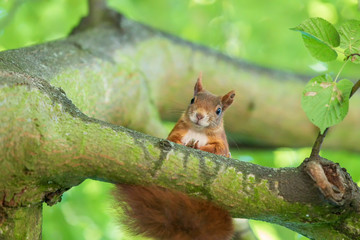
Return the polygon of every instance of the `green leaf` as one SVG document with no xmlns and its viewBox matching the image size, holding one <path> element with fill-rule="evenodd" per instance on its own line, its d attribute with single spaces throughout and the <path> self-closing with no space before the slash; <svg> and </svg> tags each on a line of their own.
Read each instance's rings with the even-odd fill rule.
<svg viewBox="0 0 360 240">
<path fill-rule="evenodd" d="M 301 104 L 304 111 L 311 122 L 320 128 L 320 131 L 323 133 L 325 129 L 331 126 L 335 125 L 339 123 L 344 119 L 347 114 L 349 105 L 349 99 L 353 84 L 350 80 L 344 79 L 336 83 L 332 79 L 329 75 L 321 75 L 310 80 L 306 86 L 303 92 Z"/>
<path fill-rule="evenodd" d="M 301 32 L 305 45 L 309 51 L 312 56 L 321 61 L 331 61 L 337 59 L 337 53 L 333 48 L 340 46 L 340 38 L 339 34 L 333 25 L 327 21 L 321 18 L 309 18 L 302 23 L 298 26 L 290 30 L 292 30 Z"/>
<path fill-rule="evenodd" d="M 351 56 L 349 55 L 356 54 L 360 54 L 360 21 L 356 20 L 350 20 L 342 25 L 339 30 L 339 35 L 340 33 L 341 39 L 340 46 L 345 49 L 344 52 L 346 56 L 346 57 L 350 56 L 349 60 L 355 63 L 360 64 L 360 57 L 359 55 L 355 55 Z"/>
<path fill-rule="evenodd" d="M 304 34 L 302 35 L 304 43 L 307 48 L 312 56 L 321 61 L 325 62 L 335 60 L 338 56 L 335 50 L 334 50 L 330 47 L 319 40 Z"/>
<path fill-rule="evenodd" d="M 341 39 L 340 46 L 345 49 L 348 48 L 350 48 L 354 46 L 355 42 L 360 40 L 360 21 L 356 20 L 351 20 L 341 25 L 341 26 L 339 29 L 339 33 L 341 37 Z"/>
</svg>

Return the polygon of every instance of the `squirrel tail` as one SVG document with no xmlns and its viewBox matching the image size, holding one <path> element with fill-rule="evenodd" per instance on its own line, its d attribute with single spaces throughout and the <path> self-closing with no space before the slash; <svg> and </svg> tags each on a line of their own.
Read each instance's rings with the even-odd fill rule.
<svg viewBox="0 0 360 240">
<path fill-rule="evenodd" d="M 204 200 L 192 198 L 180 192 L 156 186 L 143 186 L 119 184 L 114 195 L 123 209 L 128 218 L 125 223 L 134 234 L 142 234 L 145 236 L 163 240 L 224 240 L 231 239 L 233 232 L 233 225 L 231 216 L 228 212 L 213 204 Z"/>
</svg>

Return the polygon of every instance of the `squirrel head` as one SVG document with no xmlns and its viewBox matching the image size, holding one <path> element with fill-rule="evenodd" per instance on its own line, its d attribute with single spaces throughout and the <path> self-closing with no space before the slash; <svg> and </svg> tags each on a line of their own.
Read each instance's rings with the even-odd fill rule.
<svg viewBox="0 0 360 240">
<path fill-rule="evenodd" d="M 186 112 L 186 115 L 194 126 L 199 129 L 206 128 L 216 128 L 221 125 L 224 111 L 231 105 L 234 99 L 235 95 L 235 91 L 233 90 L 222 96 L 217 96 L 209 92 L 203 88 L 202 81 L 202 75 L 201 72 L 194 87 L 194 95 L 190 102 Z"/>
</svg>

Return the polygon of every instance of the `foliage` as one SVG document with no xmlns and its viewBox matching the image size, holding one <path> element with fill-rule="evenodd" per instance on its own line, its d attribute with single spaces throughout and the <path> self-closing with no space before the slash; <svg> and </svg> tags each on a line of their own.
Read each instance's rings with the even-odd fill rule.
<svg viewBox="0 0 360 240">
<path fill-rule="evenodd" d="M 10 21 L 0 30 L 0 50 L 12 49 L 57 39 L 64 37 L 69 34 L 72 28 L 79 23 L 81 17 L 87 14 L 87 0 L 30 0 L 15 0 L 13 1 L 0 1 L 0 27 L 4 20 L 10 17 Z"/>
<path fill-rule="evenodd" d="M 311 18 L 306 20 L 298 26 L 291 29 L 301 32 L 305 45 L 313 57 L 321 61 L 331 61 L 336 59 L 338 55 L 337 52 L 342 52 L 345 56 L 345 63 L 334 80 L 328 75 L 322 75 L 311 79 L 306 86 L 302 96 L 302 107 L 311 122 L 320 128 L 321 134 L 329 127 L 341 122 L 347 114 L 349 105 L 349 97 L 354 83 L 346 79 L 338 81 L 337 80 L 343 68 L 348 61 L 355 63 L 360 63 L 360 21 L 352 20 L 343 24 L 340 28 L 340 35 L 332 24 L 321 18 Z M 340 46 L 340 49 L 336 48 Z"/>
<path fill-rule="evenodd" d="M 343 120 L 347 114 L 349 106 L 349 98 L 353 84 L 350 80 L 344 79 L 338 82 L 334 82 L 330 75 L 321 75 L 310 80 L 305 87 L 302 99 L 302 107 L 305 111 L 310 121 L 319 127 L 322 134 L 326 128 L 337 124 Z"/>
<path fill-rule="evenodd" d="M 354 55 L 355 54 L 359 54 L 360 52 L 360 21 L 354 20 L 350 20 L 342 25 L 339 30 L 339 33 L 341 37 L 341 42 L 340 47 L 344 49 L 345 49 L 344 52 L 345 56 L 349 56 L 353 55 L 350 60 L 355 63 L 360 63 L 360 56 L 358 55 Z"/>
<path fill-rule="evenodd" d="M 297 27 L 296 27 L 291 30 L 299 31 L 301 32 L 305 45 L 310 52 L 312 56 L 316 58 L 321 61 L 330 61 L 335 60 L 338 56 L 336 52 L 333 48 L 340 46 L 340 38 L 338 33 L 332 24 L 325 20 L 321 18 L 311 18 L 306 20 L 301 24 Z"/>
</svg>

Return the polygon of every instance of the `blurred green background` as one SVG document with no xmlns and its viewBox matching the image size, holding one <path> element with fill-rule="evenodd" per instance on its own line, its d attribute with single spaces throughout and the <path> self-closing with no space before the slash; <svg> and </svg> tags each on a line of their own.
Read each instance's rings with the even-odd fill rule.
<svg viewBox="0 0 360 240">
<path fill-rule="evenodd" d="M 328 72 L 335 75 L 342 65 L 342 55 L 337 61 L 330 63 L 321 63 L 312 58 L 304 47 L 299 33 L 290 31 L 289 28 L 296 26 L 308 17 L 323 17 L 337 26 L 349 19 L 360 19 L 358 4 L 356 0 L 296 0 L 292 1 L 282 0 L 171 0 L 108 0 L 109 5 L 130 18 L 194 42 L 205 45 L 234 57 L 244 59 L 255 64 L 271 68 L 316 75 L 320 72 Z M 87 240 L 110 239 L 143 239 L 139 237 L 131 237 L 116 221 L 117 215 L 114 210 L 114 204 L 110 196 L 111 184 L 88 180 L 87 181 L 65 193 L 62 202 L 52 207 L 44 206 L 43 239 L 48 240 L 66 239 Z M 72 29 L 87 12 L 87 0 L 0 0 L 0 51 L 27 46 L 66 37 Z M 233 157 L 237 159 L 271 167 L 296 167 L 310 152 L 310 148 L 300 149 L 281 148 L 277 149 L 232 149 Z M 257 221 L 250 221 L 260 240 L 307 239 L 283 227 Z M 360 182 L 360 154 L 342 151 L 334 151 L 326 150 L 321 155 L 341 164 L 348 169 L 355 181 Z M 342 74 L 355 80 L 360 74 L 360 66 L 348 64 Z"/>
</svg>

